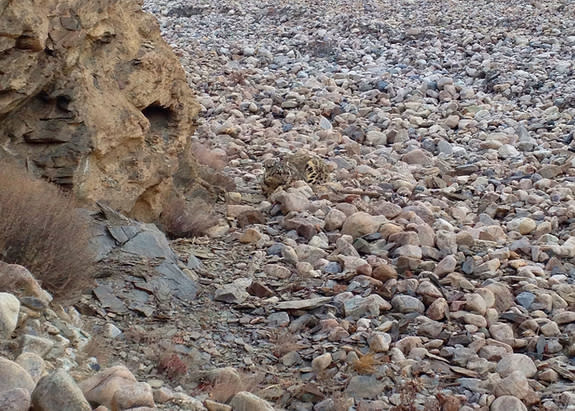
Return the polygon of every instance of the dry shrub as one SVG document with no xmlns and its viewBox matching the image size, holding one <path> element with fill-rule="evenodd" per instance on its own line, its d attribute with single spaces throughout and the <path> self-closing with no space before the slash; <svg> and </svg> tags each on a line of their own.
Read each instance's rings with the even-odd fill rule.
<svg viewBox="0 0 575 411">
<path fill-rule="evenodd" d="M 0 169 L 0 259 L 8 263 L 25 266 L 46 289 L 60 302 L 69 302 L 79 297 L 83 289 L 90 285 L 93 278 L 93 268 L 95 254 L 90 242 L 91 236 L 89 219 L 76 209 L 74 199 L 66 195 L 55 186 L 47 182 L 33 177 L 11 163 L 4 163 Z"/>
<path fill-rule="evenodd" d="M 215 170 L 221 170 L 226 166 L 227 162 L 225 154 L 219 153 L 214 150 L 209 149 L 206 145 L 195 141 L 192 145 L 192 150 L 196 159 L 199 164 L 207 166 Z"/>
<path fill-rule="evenodd" d="M 217 219 L 208 204 L 200 199 L 194 199 L 187 201 L 184 198 L 174 197 L 165 206 L 160 217 L 160 222 L 164 231 L 170 238 L 195 237 L 204 235 L 208 229 L 217 224 Z"/>
<path fill-rule="evenodd" d="M 236 376 L 232 376 L 228 374 L 225 374 L 215 380 L 212 388 L 210 392 L 210 397 L 215 401 L 221 403 L 226 403 L 231 400 L 233 396 L 239 392 L 245 391 L 250 392 L 254 392 L 262 380 L 262 376 L 257 374 L 248 375 L 246 374 L 240 374 L 239 378 Z"/>
<path fill-rule="evenodd" d="M 374 353 L 370 353 L 361 356 L 358 360 L 353 363 L 353 367 L 358 373 L 363 374 L 373 374 L 376 370 L 376 366 L 382 363 L 379 359 L 376 358 Z"/>
<path fill-rule="evenodd" d="M 186 375 L 188 371 L 188 366 L 185 362 L 180 355 L 174 352 L 169 352 L 161 356 L 158 366 L 158 371 L 166 375 L 170 380 L 176 380 Z"/>
</svg>

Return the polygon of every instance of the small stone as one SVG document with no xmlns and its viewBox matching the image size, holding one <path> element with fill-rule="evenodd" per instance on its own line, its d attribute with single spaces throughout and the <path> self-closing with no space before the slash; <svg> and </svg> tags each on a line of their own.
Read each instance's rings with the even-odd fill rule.
<svg viewBox="0 0 575 411">
<path fill-rule="evenodd" d="M 442 320 L 449 311 L 449 307 L 447 301 L 443 298 L 437 298 L 428 308 L 426 314 L 430 319 L 437 321 Z"/>
<path fill-rule="evenodd" d="M 290 274 L 291 276 L 291 272 L 287 267 L 277 264 L 267 264 L 264 268 L 264 273 L 268 276 L 278 279 L 284 279 L 289 278 Z M 295 250 L 294 253 L 295 255 Z"/>
<path fill-rule="evenodd" d="M 498 154 L 501 159 L 506 159 L 516 157 L 520 155 L 520 152 L 513 146 L 509 144 L 503 144 L 498 150 Z"/>
<path fill-rule="evenodd" d="M 454 129 L 458 127 L 459 121 L 460 119 L 458 115 L 450 115 L 446 118 L 445 123 L 449 128 L 450 128 Z"/>
<path fill-rule="evenodd" d="M 550 321 L 546 324 L 542 325 L 540 329 L 542 334 L 547 337 L 553 337 L 557 336 L 562 333 L 561 332 L 557 323 L 553 321 Z"/>
<path fill-rule="evenodd" d="M 368 340 L 369 348 L 370 346 L 371 351 L 378 353 L 381 352 L 385 352 L 389 351 L 390 345 L 392 341 L 391 336 L 386 333 L 376 332 L 370 336 Z"/>
<path fill-rule="evenodd" d="M 340 229 L 343 225 L 347 217 L 345 213 L 337 209 L 333 208 L 328 213 L 325 218 L 325 227 L 326 231 L 334 231 Z"/>
<path fill-rule="evenodd" d="M 498 363 L 496 367 L 496 371 L 498 372 L 501 377 L 505 377 L 509 375 L 514 371 L 519 371 L 523 375 L 528 378 L 529 378 L 535 375 L 537 371 L 537 368 L 534 363 L 532 359 L 527 356 L 523 354 L 511 354 L 502 358 Z"/>
<path fill-rule="evenodd" d="M 527 411 L 527 407 L 521 402 L 521 400 L 515 397 L 506 395 L 507 396 L 501 396 L 494 400 L 490 407 L 490 411 Z"/>
<path fill-rule="evenodd" d="M 367 234 L 371 234 L 377 232 L 380 225 L 385 221 L 385 217 L 376 217 L 364 212 L 357 212 L 347 217 L 342 227 L 342 233 L 350 235 L 355 238 L 360 237 Z"/>
<path fill-rule="evenodd" d="M 329 367 L 332 361 L 332 355 L 329 353 L 325 353 L 313 359 L 311 364 L 313 369 L 316 374 L 320 373 Z"/>
<path fill-rule="evenodd" d="M 384 133 L 379 131 L 373 130 L 372 131 L 368 131 L 365 136 L 365 141 L 369 144 L 375 146 L 382 145 L 386 145 L 387 143 L 387 135 Z"/>
<path fill-rule="evenodd" d="M 282 312 L 273 313 L 269 315 L 267 321 L 269 326 L 273 328 L 277 328 L 286 327 L 289 325 L 290 321 L 289 314 L 286 312 L 282 311 Z"/>
<path fill-rule="evenodd" d="M 484 315 L 487 309 L 487 305 L 483 297 L 479 294 L 473 293 L 474 294 L 469 294 L 465 296 L 466 304 L 465 306 L 467 310 Z"/>
<path fill-rule="evenodd" d="M 491 259 L 477 266 L 474 270 L 474 274 L 483 277 L 492 277 L 496 275 L 497 271 L 501 264 L 500 259 Z"/>
<path fill-rule="evenodd" d="M 121 335 L 122 333 L 122 329 L 121 331 L 118 327 L 111 323 L 107 323 L 104 327 L 104 334 L 109 338 L 115 338 Z"/>
<path fill-rule="evenodd" d="M 514 333 L 512 328 L 509 324 L 501 323 L 496 323 L 489 326 L 489 331 L 491 335 L 495 340 L 507 343 L 508 344 L 512 344 L 514 340 Z"/>
<path fill-rule="evenodd" d="M 371 276 L 376 279 L 385 282 L 391 279 L 396 279 L 398 275 L 397 271 L 395 269 L 392 265 L 386 264 L 382 264 L 375 267 L 372 271 Z"/>
<path fill-rule="evenodd" d="M 422 249 L 420 246 L 407 244 L 397 248 L 394 252 L 394 255 L 397 256 L 405 257 L 418 260 L 422 258 L 423 254 L 422 253 Z"/>
<path fill-rule="evenodd" d="M 425 306 L 418 298 L 407 295 L 395 295 L 392 300 L 391 303 L 395 310 L 401 313 L 409 313 L 414 312 L 423 313 L 425 310 Z"/>
<path fill-rule="evenodd" d="M 320 116 L 320 120 L 319 124 L 321 128 L 325 130 L 329 130 L 333 128 L 332 124 L 331 123 L 328 119 L 323 116 Z"/>
<path fill-rule="evenodd" d="M 20 308 L 20 302 L 15 296 L 9 293 L 0 292 L 0 339 L 6 339 L 10 337 L 17 325 Z"/>
<path fill-rule="evenodd" d="M 412 165 L 416 164 L 419 165 L 428 165 L 432 163 L 432 159 L 430 155 L 426 151 L 419 149 L 415 149 L 405 154 L 401 158 L 401 160 L 406 163 Z"/>
<path fill-rule="evenodd" d="M 76 384 L 72 377 L 63 370 L 60 369 L 40 379 L 32 395 L 32 401 L 34 409 L 40 411 L 52 411 L 56 410 L 63 411 L 91 411 L 92 408 L 84 396 L 81 389 Z"/>
<path fill-rule="evenodd" d="M 247 287 L 251 284 L 251 280 L 243 278 L 235 279 L 231 284 L 224 285 L 215 290 L 214 300 L 223 302 L 228 303 L 239 304 L 243 302 L 249 295 L 247 291 Z"/>
<path fill-rule="evenodd" d="M 553 321 L 560 325 L 567 324 L 574 322 L 575 322 L 575 311 L 565 311 L 557 313 L 553 317 Z"/>
<path fill-rule="evenodd" d="M 391 304 L 385 300 L 380 296 L 376 294 L 373 294 L 367 297 L 355 296 L 349 299 L 344 302 L 344 308 L 345 316 L 354 319 L 358 319 L 367 315 L 375 317 L 379 316 L 381 311 L 386 311 L 391 309 Z"/>
<path fill-rule="evenodd" d="M 434 271 L 435 274 L 440 278 L 446 275 L 455 271 L 457 265 L 457 261 L 454 255 L 447 255 L 438 263 Z"/>
<path fill-rule="evenodd" d="M 263 283 L 259 281 L 253 281 L 249 287 L 248 286 L 247 291 L 250 295 L 255 296 L 261 298 L 265 298 L 273 296 L 275 294 L 273 290 L 268 287 Z"/>
<path fill-rule="evenodd" d="M 420 337 L 416 336 L 408 336 L 398 340 L 395 344 L 395 348 L 399 349 L 404 355 L 409 355 L 412 349 L 416 347 L 421 347 L 422 341 Z"/>
<path fill-rule="evenodd" d="M 290 212 L 300 212 L 308 209 L 310 205 L 310 201 L 302 192 L 298 191 L 290 191 L 281 194 L 277 196 L 276 200 L 280 203 L 282 212 L 286 214 Z"/>
<path fill-rule="evenodd" d="M 535 299 L 535 295 L 533 293 L 529 292 L 520 292 L 515 298 L 518 304 L 527 309 L 531 306 Z"/>
<path fill-rule="evenodd" d="M 497 312 L 502 313 L 509 309 L 514 303 L 514 299 L 513 295 L 509 289 L 508 286 L 502 283 L 492 283 L 485 287 L 492 292 L 495 298 L 495 302 L 494 307 L 497 311 Z"/>
<path fill-rule="evenodd" d="M 204 403 L 208 411 L 231 411 L 233 410 L 231 406 L 207 399 Z"/>
<path fill-rule="evenodd" d="M 245 244 L 254 243 L 258 242 L 262 237 L 261 233 L 257 230 L 254 228 L 248 228 L 241 236 L 239 239 L 240 242 Z"/>
<path fill-rule="evenodd" d="M 292 367 L 293 366 L 301 363 L 302 361 L 301 355 L 296 351 L 292 351 L 288 353 L 281 357 L 282 364 L 288 367 Z"/>
<path fill-rule="evenodd" d="M 242 391 L 235 394 L 231 401 L 230 400 L 230 405 L 234 411 L 274 411 L 274 409 L 268 402 L 249 392 Z"/>
</svg>

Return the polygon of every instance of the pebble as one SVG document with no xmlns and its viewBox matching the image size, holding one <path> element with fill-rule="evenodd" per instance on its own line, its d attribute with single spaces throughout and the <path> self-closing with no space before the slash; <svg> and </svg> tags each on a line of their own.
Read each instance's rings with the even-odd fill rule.
<svg viewBox="0 0 575 411">
<path fill-rule="evenodd" d="M 391 303 L 394 309 L 402 313 L 408 313 L 415 312 L 422 313 L 425 311 L 425 307 L 423 303 L 418 299 L 414 297 L 407 295 L 397 295 L 392 299 Z"/>
</svg>

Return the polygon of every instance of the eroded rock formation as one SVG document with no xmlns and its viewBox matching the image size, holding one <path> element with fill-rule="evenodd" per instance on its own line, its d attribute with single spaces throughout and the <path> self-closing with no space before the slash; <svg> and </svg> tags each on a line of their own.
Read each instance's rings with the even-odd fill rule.
<svg viewBox="0 0 575 411">
<path fill-rule="evenodd" d="M 181 165 L 189 161 L 184 153 L 190 153 L 187 141 L 193 130 L 198 108 L 178 59 L 161 37 L 156 19 L 142 11 L 140 0 L 0 0 L 0 158 L 15 157 L 35 173 L 59 184 L 69 186 L 80 199 L 88 202 L 98 200 L 139 219 L 151 221 L 159 214 L 163 200 L 173 185 L 172 177 Z"/>
</svg>

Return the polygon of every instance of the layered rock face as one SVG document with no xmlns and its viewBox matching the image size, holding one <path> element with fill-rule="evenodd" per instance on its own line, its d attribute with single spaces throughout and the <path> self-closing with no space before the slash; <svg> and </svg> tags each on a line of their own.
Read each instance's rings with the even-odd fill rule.
<svg viewBox="0 0 575 411">
<path fill-rule="evenodd" d="M 178 59 L 161 37 L 155 18 L 142 11 L 140 0 L 0 0 L 0 159 L 16 158 L 36 174 L 72 189 L 78 198 L 86 202 L 103 201 L 112 207 L 145 221 L 154 220 L 161 210 L 162 202 L 173 185 L 172 176 L 180 169 L 190 170 L 187 141 L 193 130 L 198 108 Z"/>
</svg>

